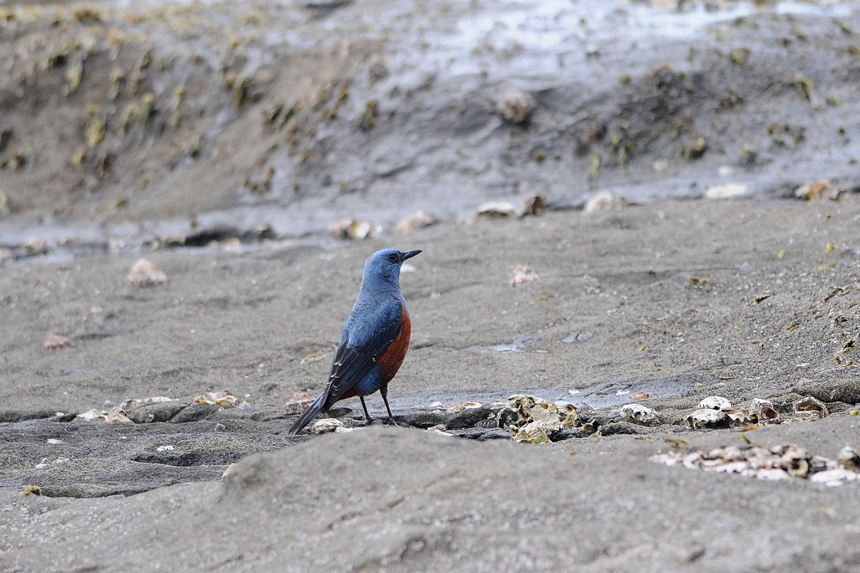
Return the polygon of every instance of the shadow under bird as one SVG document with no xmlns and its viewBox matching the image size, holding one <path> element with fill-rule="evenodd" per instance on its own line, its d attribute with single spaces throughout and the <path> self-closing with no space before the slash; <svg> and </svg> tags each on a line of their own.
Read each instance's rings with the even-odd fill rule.
<svg viewBox="0 0 860 573">
<path fill-rule="evenodd" d="M 387 398 L 387 385 L 399 369 L 407 352 L 411 330 L 410 315 L 399 285 L 400 270 L 404 261 L 422 252 L 418 250 L 404 252 L 394 249 L 385 249 L 372 254 L 365 263 L 359 295 L 343 330 L 338 348 L 335 354 L 326 388 L 288 431 L 288 436 L 297 434 L 320 413 L 328 411 L 337 401 L 357 395 L 361 401 L 367 423 L 372 422 L 363 397 L 379 390 L 388 413 L 389 421 L 394 422 Z"/>
</svg>

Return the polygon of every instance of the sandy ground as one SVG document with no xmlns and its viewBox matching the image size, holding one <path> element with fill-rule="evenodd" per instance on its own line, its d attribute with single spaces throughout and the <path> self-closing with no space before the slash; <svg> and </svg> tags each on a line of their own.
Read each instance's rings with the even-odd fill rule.
<svg viewBox="0 0 860 573">
<path fill-rule="evenodd" d="M 258 570 L 264 567 L 417 570 L 492 570 L 504 565 L 550 569 L 578 566 L 584 570 L 749 569 L 849 570 L 858 566 L 858 481 L 831 488 L 802 478 L 772 481 L 665 466 L 648 459 L 659 451 L 753 444 L 770 447 L 793 443 L 833 460 L 844 445 L 858 447 L 857 418 L 849 414 L 860 390 L 849 341 L 857 336 L 860 289 L 857 284 L 859 202 L 852 196 L 840 202 L 695 201 L 633 207 L 587 215 L 575 210 L 531 218 L 429 227 L 404 238 L 395 247 L 424 249 L 400 280 L 413 315 L 413 346 L 389 393 L 396 418 L 408 425 L 419 405 L 498 399 L 523 390 L 548 399 L 594 402 L 606 412 L 630 389 L 665 422 L 632 435 L 594 435 L 538 446 L 500 440 L 477 442 L 406 428 L 375 428 L 315 438 L 284 436 L 292 418 L 281 408 L 294 392 L 321 390 L 340 328 L 355 296 L 364 257 L 389 241 L 368 241 L 329 252 L 277 243 L 251 253 L 159 251 L 148 254 L 170 277 L 165 285 L 140 289 L 123 283 L 134 257 L 105 255 L 56 264 L 27 264 L 6 270 L 1 280 L 9 323 L 2 333 L 4 412 L 0 564 L 7 571 L 154 569 Z M 719 393 L 737 404 L 768 397 L 781 409 L 800 394 L 821 395 L 832 416 L 744 430 L 689 431 L 683 419 L 702 398 Z M 53 413 L 78 413 L 127 399 L 165 395 L 182 401 L 212 390 L 226 390 L 246 403 L 241 407 L 215 408 L 186 423 L 106 424 L 102 421 L 60 421 Z M 529 264 L 539 280 L 511 287 L 508 278 L 516 264 Z M 44 354 L 41 347 L 49 331 L 69 337 L 72 346 Z M 223 484 L 216 481 L 228 463 L 242 459 Z M 579 331 L 592 335 L 567 344 L 562 340 Z M 42 496 L 23 494 L 27 485 L 42 487 Z M 381 400 L 371 397 L 372 412 L 381 413 Z"/>
<path fill-rule="evenodd" d="M 0 571 L 500 570 L 665 571 L 860 570 L 860 480 L 817 481 L 840 455 L 849 478 L 858 439 L 860 303 L 857 57 L 860 45 L 858 4 L 790 5 L 722 3 L 713 11 L 687 1 L 684 14 L 639 3 L 569 2 L 284 2 L 0 3 L 0 69 Z M 333 413 L 353 432 L 289 437 L 285 402 L 321 391 L 367 255 L 381 248 L 422 249 L 400 278 L 413 320 L 411 351 L 388 393 L 398 427 L 365 427 L 354 399 Z M 513 442 L 499 406 L 516 393 L 577 405 L 577 418 L 542 445 Z M 724 396 L 741 418 L 757 398 L 771 401 L 780 424 L 741 419 L 734 428 L 692 430 L 686 418 L 709 396 Z M 514 201 L 539 192 L 547 201 L 544 216 L 475 221 L 475 208 L 486 199 Z M 325 229 L 341 216 L 380 226 L 379 237 L 353 242 L 331 239 Z M 166 272 L 167 283 L 145 289 L 127 285 L 125 276 L 142 255 Z M 783 465 L 756 478 L 726 471 L 753 455 L 778 457 Z M 397 222 L 420 207 L 439 222 L 403 236 L 393 232 Z M 582 204 L 601 190 L 615 192 L 615 208 L 584 214 Z M 622 407 L 631 402 L 654 410 L 650 426 L 625 420 Z M 812 180 L 836 199 L 797 200 L 794 190 Z M 823 403 L 827 417 L 795 411 L 799 399 Z M 509 279 L 524 264 L 537 279 L 512 286 Z M 385 418 L 381 399 L 369 397 L 371 414 Z M 509 114 L 519 101 L 527 111 L 521 122 Z"/>
</svg>

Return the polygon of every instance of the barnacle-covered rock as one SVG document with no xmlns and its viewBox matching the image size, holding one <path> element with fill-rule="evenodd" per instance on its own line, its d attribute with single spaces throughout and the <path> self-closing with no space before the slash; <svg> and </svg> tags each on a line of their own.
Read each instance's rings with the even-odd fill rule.
<svg viewBox="0 0 860 573">
<path fill-rule="evenodd" d="M 532 421 L 517 430 L 512 439 L 516 442 L 521 442 L 538 445 L 551 442 L 548 436 L 549 425 L 543 421 Z"/>
<path fill-rule="evenodd" d="M 576 407 L 566 402 L 548 402 L 538 397 L 525 394 L 514 394 L 509 397 L 507 406 L 499 410 L 497 416 L 499 427 L 509 427 L 513 433 L 512 440 L 530 443 L 542 443 L 541 431 L 549 440 L 551 436 L 560 436 L 562 431 L 572 429 L 577 421 Z"/>
</svg>

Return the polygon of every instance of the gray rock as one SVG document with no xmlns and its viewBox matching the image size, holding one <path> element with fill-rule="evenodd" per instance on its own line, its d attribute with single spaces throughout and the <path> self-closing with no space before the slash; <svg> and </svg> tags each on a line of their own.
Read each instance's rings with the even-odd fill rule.
<svg viewBox="0 0 860 573">
<path fill-rule="evenodd" d="M 206 418 L 219 409 L 217 406 L 204 404 L 191 404 L 178 412 L 168 421 L 172 423 L 187 423 L 201 420 Z"/>
<path fill-rule="evenodd" d="M 146 404 L 128 409 L 124 415 L 136 423 L 166 422 L 188 406 L 187 402 L 175 400 L 168 402 L 162 402 Z"/>
<path fill-rule="evenodd" d="M 856 404 L 860 403 L 860 383 L 855 379 L 850 380 L 846 380 L 822 382 L 815 382 L 811 380 L 804 380 L 792 390 L 801 395 L 810 396 L 824 402 L 843 402 L 849 404 Z"/>
</svg>

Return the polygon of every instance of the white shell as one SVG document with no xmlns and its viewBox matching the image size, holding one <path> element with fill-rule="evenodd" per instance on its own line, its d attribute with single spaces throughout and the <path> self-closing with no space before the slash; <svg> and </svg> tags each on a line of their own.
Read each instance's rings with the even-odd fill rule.
<svg viewBox="0 0 860 573">
<path fill-rule="evenodd" d="M 140 259 L 134 264 L 126 278 L 126 281 L 129 286 L 138 287 L 155 286 L 168 282 L 168 277 L 163 271 L 150 261 L 146 259 Z"/>
<path fill-rule="evenodd" d="M 702 409 L 726 410 L 732 408 L 732 404 L 727 398 L 719 396 L 711 396 L 704 399 L 698 404 L 697 408 Z"/>
<path fill-rule="evenodd" d="M 624 197 L 618 194 L 607 191 L 602 191 L 590 197 L 586 202 L 583 208 L 583 213 L 593 213 L 603 211 L 615 210 L 624 207 L 626 201 Z"/>
<path fill-rule="evenodd" d="M 333 418 L 324 418 L 316 421 L 311 430 L 313 434 L 320 434 L 338 431 L 338 428 L 345 428 L 344 424 L 338 420 Z"/>
<path fill-rule="evenodd" d="M 651 425 L 658 424 L 660 420 L 656 412 L 652 409 L 640 404 L 632 403 L 621 406 L 621 410 L 622 416 L 626 419 L 632 422 L 643 425 Z"/>
<path fill-rule="evenodd" d="M 43 342 L 42 349 L 43 352 L 50 352 L 72 346 L 72 341 L 63 336 L 51 333 L 47 336 L 45 341 Z"/>
<path fill-rule="evenodd" d="M 707 408 L 701 408 L 692 412 L 686 419 L 688 425 L 691 429 L 712 428 L 725 426 L 727 417 L 725 413 L 719 410 Z"/>
<path fill-rule="evenodd" d="M 779 414 L 775 409 L 772 402 L 764 399 L 754 398 L 751 405 L 753 411 L 756 416 L 759 423 L 777 423 L 779 420 Z"/>
<path fill-rule="evenodd" d="M 503 95 L 498 101 L 496 107 L 497 112 L 507 123 L 516 125 L 524 123 L 530 118 L 535 106 L 534 102 L 530 95 L 521 90 L 513 90 Z"/>
<path fill-rule="evenodd" d="M 513 269 L 509 281 L 510 286 L 514 286 L 538 280 L 538 274 L 527 265 L 518 265 Z"/>
</svg>

